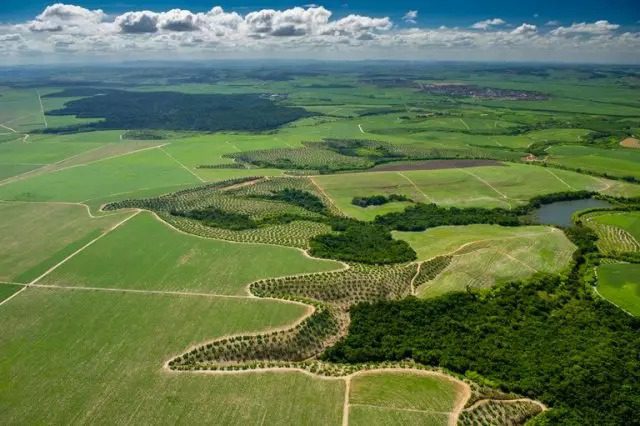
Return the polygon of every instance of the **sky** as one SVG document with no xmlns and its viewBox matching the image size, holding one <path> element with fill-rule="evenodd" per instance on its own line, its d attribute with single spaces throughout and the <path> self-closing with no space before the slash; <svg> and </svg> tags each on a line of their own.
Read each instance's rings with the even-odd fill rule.
<svg viewBox="0 0 640 426">
<path fill-rule="evenodd" d="M 640 63 L 640 0 L 497 0 L 383 1 L 343 0 L 309 4 L 278 0 L 236 0 L 219 3 L 200 0 L 181 1 L 169 0 L 124 0 L 114 1 L 78 0 L 68 4 L 34 0 L 0 0 L 0 52 L 6 64 L 99 61 L 120 61 L 146 59 L 267 59 L 271 58 L 338 59 L 399 59 L 422 60 L 631 63 Z"/>
</svg>

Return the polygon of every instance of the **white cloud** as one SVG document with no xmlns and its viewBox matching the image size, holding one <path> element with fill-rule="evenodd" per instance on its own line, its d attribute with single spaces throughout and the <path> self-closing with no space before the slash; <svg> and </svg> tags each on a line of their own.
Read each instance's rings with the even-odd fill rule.
<svg viewBox="0 0 640 426">
<path fill-rule="evenodd" d="M 561 25 L 561 22 L 557 20 L 550 20 L 545 23 L 545 26 L 557 26 Z"/>
<path fill-rule="evenodd" d="M 134 12 L 127 12 L 119 16 L 115 19 L 115 23 L 123 33 L 152 33 L 157 31 L 158 14 L 150 11 L 138 11 Z"/>
<path fill-rule="evenodd" d="M 503 19 L 497 18 L 492 18 L 494 19 L 489 19 L 477 22 L 470 26 L 474 29 L 487 30 L 491 28 L 491 27 L 504 25 L 506 23 Z"/>
<path fill-rule="evenodd" d="M 618 25 L 605 21 L 575 23 L 569 26 L 554 25 L 551 30 L 542 31 L 533 24 L 525 23 L 510 28 L 500 17 L 478 22 L 468 28 L 395 26 L 389 17 L 378 17 L 353 14 L 332 20 L 332 12 L 324 7 L 312 5 L 281 10 L 269 9 L 250 11 L 245 14 L 227 12 L 218 6 L 203 14 L 181 9 L 162 11 L 130 11 L 117 16 L 108 16 L 102 11 L 58 3 L 48 7 L 32 20 L 16 24 L 0 24 L 0 48 L 6 60 L 17 61 L 40 57 L 61 58 L 60 52 L 74 52 L 74 58 L 164 58 L 256 57 L 362 59 L 375 58 L 420 59 L 543 60 L 599 60 L 640 62 L 640 58 L 628 53 L 640 51 L 640 34 L 637 30 L 622 32 Z M 418 11 L 408 11 L 402 18 L 403 22 L 417 21 Z"/>
<path fill-rule="evenodd" d="M 578 36 L 601 35 L 608 34 L 618 29 L 620 26 L 616 24 L 612 24 L 605 20 L 600 20 L 593 23 L 575 23 L 568 27 L 559 27 L 551 31 L 551 34 L 557 36 Z"/>
<path fill-rule="evenodd" d="M 405 13 L 405 14 L 402 19 L 407 23 L 414 24 L 416 23 L 416 20 L 418 16 L 418 11 L 416 10 L 410 10 Z"/>
<path fill-rule="evenodd" d="M 524 23 L 511 31 L 511 34 L 518 35 L 522 35 L 533 34 L 537 32 L 537 28 L 536 25 L 528 24 L 529 23 Z"/>
</svg>

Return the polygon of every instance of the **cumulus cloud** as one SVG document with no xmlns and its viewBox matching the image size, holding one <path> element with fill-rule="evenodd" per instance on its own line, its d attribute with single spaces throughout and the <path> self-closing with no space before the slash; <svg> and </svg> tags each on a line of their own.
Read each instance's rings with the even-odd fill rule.
<svg viewBox="0 0 640 426">
<path fill-rule="evenodd" d="M 418 11 L 416 10 L 408 10 L 402 18 L 404 22 L 412 24 L 415 24 L 418 16 Z"/>
<path fill-rule="evenodd" d="M 559 27 L 550 32 L 551 34 L 557 36 L 578 36 L 601 35 L 608 34 L 618 29 L 620 26 L 616 24 L 612 24 L 605 20 L 600 20 L 593 23 L 588 23 L 584 22 L 580 23 L 575 23 L 568 27 Z"/>
<path fill-rule="evenodd" d="M 105 13 L 100 9 L 94 10 L 90 10 L 79 6 L 60 3 L 57 3 L 46 7 L 33 21 L 27 23 L 26 27 L 33 32 L 60 32 L 64 30 L 72 32 L 90 32 L 92 27 L 99 26 L 107 17 Z"/>
<path fill-rule="evenodd" d="M 489 19 L 477 22 L 470 26 L 474 29 L 487 30 L 491 28 L 491 27 L 504 25 L 506 23 L 503 19 L 497 18 L 492 18 L 494 19 Z"/>
<path fill-rule="evenodd" d="M 74 52 L 74 58 L 102 56 L 120 58 L 124 55 L 149 58 L 184 57 L 258 57 L 262 56 L 299 58 L 308 57 L 322 57 L 360 59 L 375 58 L 420 59 L 456 59 L 589 60 L 600 59 L 629 61 L 635 58 L 628 53 L 640 51 L 640 34 L 637 30 L 623 32 L 619 25 L 604 20 L 561 26 L 557 23 L 540 28 L 526 22 L 509 26 L 499 17 L 474 23 L 470 28 L 445 27 L 424 28 L 416 27 L 418 12 L 413 9 L 405 13 L 401 22 L 411 24 L 396 26 L 389 17 L 352 14 L 335 19 L 331 11 L 321 6 L 311 5 L 280 10 L 264 9 L 244 13 L 228 12 L 217 5 L 207 12 L 194 12 L 183 9 L 160 11 L 130 11 L 114 16 L 78 6 L 58 3 L 46 8 L 32 20 L 16 24 L 0 24 L 0 49 L 6 57 L 18 61 L 21 57 L 28 58 Z M 635 62 L 640 62 L 636 54 Z"/>
<path fill-rule="evenodd" d="M 194 31 L 199 29 L 199 16 L 187 10 L 177 9 L 173 9 L 167 12 L 161 13 L 158 17 L 158 26 L 163 29 L 171 31 Z"/>
<path fill-rule="evenodd" d="M 537 32 L 537 28 L 536 25 L 528 24 L 529 23 L 524 23 L 511 31 L 511 34 L 518 35 L 520 35 L 533 34 Z"/>
<path fill-rule="evenodd" d="M 150 11 L 138 11 L 134 12 L 127 12 L 119 16 L 115 19 L 115 23 L 123 33 L 152 33 L 157 31 L 158 14 Z"/>
</svg>

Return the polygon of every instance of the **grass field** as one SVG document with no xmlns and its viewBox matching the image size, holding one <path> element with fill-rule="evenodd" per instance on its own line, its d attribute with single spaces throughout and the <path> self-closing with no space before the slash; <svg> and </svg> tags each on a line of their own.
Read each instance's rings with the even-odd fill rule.
<svg viewBox="0 0 640 426">
<path fill-rule="evenodd" d="M 126 192 L 172 185 L 200 183 L 200 180 L 167 155 L 158 149 L 152 149 L 94 163 L 89 165 L 70 168 L 11 183 L 0 187 L 0 199 L 9 200 L 42 201 L 67 201 L 78 202 L 93 198 Z"/>
<path fill-rule="evenodd" d="M 560 231 L 554 228 L 541 226 L 519 227 L 502 227 L 495 225 L 470 225 L 466 226 L 450 226 L 433 228 L 423 232 L 394 232 L 394 238 L 406 240 L 416 252 L 420 261 L 428 260 L 438 256 L 453 255 L 451 263 L 432 280 L 418 287 L 418 295 L 422 297 L 434 297 L 452 291 L 461 291 L 468 287 L 477 288 L 486 288 L 507 280 L 524 279 L 538 272 L 554 273 L 560 272 L 567 267 L 575 247 Z"/>
<path fill-rule="evenodd" d="M 99 211 L 104 203 L 157 196 L 212 182 L 245 177 L 308 173 L 316 187 L 291 180 L 267 179 L 192 203 L 204 210 L 222 209 L 227 216 L 252 215 L 263 220 L 277 211 L 312 216 L 308 194 L 295 193 L 288 207 L 264 199 L 292 186 L 330 198 L 332 212 L 367 221 L 419 202 L 461 207 L 514 208 L 539 195 L 565 191 L 590 190 L 613 196 L 640 197 L 640 185 L 562 169 L 567 168 L 616 177 L 640 177 L 640 151 L 613 144 L 640 131 L 637 70 L 625 66 L 605 68 L 502 65 L 379 64 L 374 60 L 365 67 L 335 62 L 330 64 L 243 66 L 134 67 L 38 68 L 0 70 L 0 86 L 0 324 L 0 424 L 54 424 L 443 425 L 451 423 L 469 389 L 459 382 L 426 372 L 374 371 L 336 378 L 296 372 L 170 371 L 164 363 L 197 348 L 213 348 L 205 343 L 235 335 L 253 335 L 230 343 L 228 362 L 253 349 L 253 342 L 293 342 L 266 354 L 273 360 L 283 360 L 291 347 L 299 354 L 325 332 L 323 305 L 343 324 L 354 301 L 396 300 L 411 294 L 424 299 L 469 289 L 487 289 L 510 280 L 528 279 L 538 273 L 566 273 L 575 247 L 560 229 L 544 226 L 503 227 L 495 225 L 443 226 L 420 232 L 393 232 L 393 238 L 406 241 L 417 253 L 416 263 L 382 266 L 314 259 L 295 248 L 248 242 L 274 242 L 307 248 L 310 236 L 330 231 L 328 225 L 298 220 L 297 215 L 279 217 L 294 222 L 238 231 L 209 227 L 197 221 L 175 222 L 194 234 L 181 232 L 144 210 Z M 156 130 L 131 116 L 124 129 L 59 133 L 60 128 L 103 120 L 45 114 L 91 92 L 93 87 L 128 91 L 277 96 L 276 104 L 231 131 L 191 131 L 189 125 L 201 117 L 184 117 L 181 129 Z M 640 212 L 594 213 L 583 217 L 598 234 L 600 251 L 613 259 L 621 251 L 640 251 Z M 605 260 L 597 269 L 599 294 L 631 313 L 640 316 L 640 266 Z M 375 171 L 322 174 L 345 165 L 371 165 L 392 159 L 459 158 L 497 159 L 486 166 L 427 170 Z M 428 93 L 422 85 L 445 82 L 545 93 L 547 100 L 515 100 Z M 302 107 L 317 114 L 265 131 L 249 131 L 280 107 Z M 310 298 L 323 303 L 299 339 L 288 331 L 267 340 L 254 334 L 290 327 L 310 312 L 310 307 L 280 297 Z M 400 194 L 412 200 L 362 208 L 351 204 L 354 197 Z M 538 155 L 547 146 L 549 168 L 518 161 L 530 151 Z M 229 155 L 260 150 L 256 158 L 279 161 L 237 164 Z M 487 403 L 480 418 L 507 420 L 506 410 Z M 465 358 L 433 347 L 441 366 L 448 367 Z M 501 376 L 536 381 L 540 366 Z M 46 97 L 64 89 L 77 90 L 78 97 Z M 540 297 L 564 297 L 569 290 L 560 294 L 541 292 Z M 313 145 L 326 139 L 341 139 L 341 143 Z M 496 330 L 481 330 L 489 341 Z M 250 194 L 238 202 L 231 194 Z M 564 371 L 555 386 L 571 376 Z"/>
<path fill-rule="evenodd" d="M 228 334 L 255 331 L 292 322 L 305 311 L 301 306 L 265 300 L 118 293 L 76 290 L 58 290 L 30 288 L 1 308 L 0 318 L 6 330 L 0 337 L 0 376 L 6 379 L 0 387 L 1 417 L 4 424 L 29 423 L 69 424 L 74 423 L 108 424 L 119 423 L 142 424 L 156 423 L 189 424 L 199 423 L 234 424 L 261 422 L 268 424 L 338 424 L 341 418 L 344 389 L 344 381 L 315 379 L 301 373 L 280 373 L 215 376 L 199 374 L 168 373 L 163 370 L 163 363 L 192 344 Z"/>
<path fill-rule="evenodd" d="M 1 302 L 15 293 L 21 289 L 22 289 L 22 285 L 4 283 L 0 283 L 0 302 Z"/>
<path fill-rule="evenodd" d="M 368 220 L 373 219 L 376 215 L 405 208 L 406 203 L 392 203 L 378 207 L 361 208 L 350 204 L 353 197 L 377 195 L 402 194 L 418 202 L 433 202 L 439 205 L 465 207 L 510 208 L 525 203 L 534 196 L 557 192 L 576 190 L 592 190 L 618 194 L 622 192 L 630 196 L 640 195 L 640 186 L 618 182 L 609 181 L 568 171 L 527 165 L 511 164 L 503 166 L 494 166 L 457 169 L 423 170 L 414 170 L 399 172 L 374 172 L 316 176 L 314 180 L 319 184 L 345 214 L 359 219 Z"/>
<path fill-rule="evenodd" d="M 640 179 L 640 169 L 638 165 L 640 162 L 640 152 L 626 149 L 605 149 L 581 146 L 577 145 L 562 145 L 551 147 L 548 151 L 550 155 L 548 162 L 552 164 L 558 164 L 576 169 L 579 169 L 621 177 L 630 176 Z"/>
<path fill-rule="evenodd" d="M 451 411 L 460 395 L 462 385 L 438 376 L 395 372 L 378 372 L 356 375 L 351 381 L 349 400 L 349 424 L 358 425 L 415 424 L 446 425 Z"/>
<path fill-rule="evenodd" d="M 188 291 L 235 295 L 246 294 L 245 286 L 257 279 L 341 269 L 342 265 L 337 262 L 307 258 L 300 250 L 263 245 L 240 244 L 196 237 L 178 232 L 148 213 L 142 213 L 88 248 L 44 278 L 40 284 L 176 291 Z"/>
<path fill-rule="evenodd" d="M 83 205 L 28 203 L 0 203 L 0 281 L 15 281 L 27 283 L 70 254 L 131 213 L 119 212 L 113 215 L 97 218 L 90 218 L 86 209 Z"/>
<path fill-rule="evenodd" d="M 597 212 L 586 215 L 586 223 L 595 230 L 599 238 L 597 245 L 604 253 L 625 252 L 636 252 L 640 251 L 640 212 L 616 212 L 608 213 Z"/>
<path fill-rule="evenodd" d="M 598 282 L 597 291 L 604 297 L 628 312 L 636 316 L 640 316 L 640 264 L 631 264 L 613 263 L 599 266 L 597 270 L 598 274 Z"/>
</svg>

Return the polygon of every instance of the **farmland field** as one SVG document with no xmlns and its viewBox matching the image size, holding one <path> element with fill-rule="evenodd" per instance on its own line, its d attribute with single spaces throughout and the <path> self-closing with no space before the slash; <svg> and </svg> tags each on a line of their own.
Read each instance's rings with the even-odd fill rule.
<svg viewBox="0 0 640 426">
<path fill-rule="evenodd" d="M 468 288 L 486 288 L 505 281 L 525 278 L 539 272 L 553 273 L 562 271 L 568 267 L 575 246 L 560 232 L 554 228 L 537 226 L 512 228 L 493 225 L 470 225 L 464 226 L 436 227 L 420 233 L 410 232 L 394 232 L 394 238 L 407 240 L 417 253 L 419 261 L 427 261 L 440 256 L 452 256 L 450 263 L 433 279 L 420 285 L 416 292 L 421 297 L 433 297 L 453 291 L 462 291 Z"/>
<path fill-rule="evenodd" d="M 173 65 L 150 62 L 100 66 L 0 67 L 0 323 L 0 424 L 117 424 L 502 425 L 523 424 L 539 414 L 540 424 L 633 424 L 638 410 L 638 326 L 632 315 L 639 316 L 640 190 L 640 153 L 619 141 L 637 139 L 640 128 L 640 71 L 634 66 L 392 62 L 194 62 Z M 539 225 L 535 209 L 564 201 L 605 206 L 578 214 L 561 226 Z M 48 36 L 74 25 L 63 4 L 48 11 L 63 23 L 43 30 L 47 13 L 18 29 Z M 188 29 L 158 13 L 148 40 Z M 304 30 L 297 24 L 279 28 L 283 40 Z M 137 38 L 129 18 L 112 27 Z M 191 22 L 196 26 L 223 13 L 216 8 Z M 188 30 L 194 45 L 203 34 Z M 337 37 L 344 30 L 335 28 L 326 37 Z"/>
<path fill-rule="evenodd" d="M 636 264 L 623 264 L 615 263 L 602 265 L 598 269 L 598 292 L 607 299 L 636 316 L 640 316 L 640 267 Z"/>
<path fill-rule="evenodd" d="M 410 170 L 399 172 L 362 173 L 347 175 L 324 175 L 314 178 L 344 213 L 361 220 L 370 220 L 380 214 L 403 210 L 407 202 L 392 203 L 378 207 L 361 208 L 351 204 L 353 197 L 377 195 L 402 194 L 417 202 L 435 203 L 440 205 L 462 207 L 512 208 L 525 203 L 535 196 L 556 192 L 584 190 L 593 191 L 601 191 L 608 194 L 613 192 L 617 195 L 636 196 L 640 195 L 640 188 L 630 184 L 614 182 L 613 187 L 605 180 L 568 171 L 532 166 L 511 164 L 513 165 L 481 167 L 458 169 L 424 170 Z"/>
<path fill-rule="evenodd" d="M 355 425 L 378 424 L 439 424 L 446 425 L 450 414 L 454 409 L 456 400 L 461 399 L 464 389 L 463 385 L 436 375 L 431 375 L 391 372 L 369 373 L 355 376 L 351 381 L 349 400 L 349 423 Z"/>
</svg>

